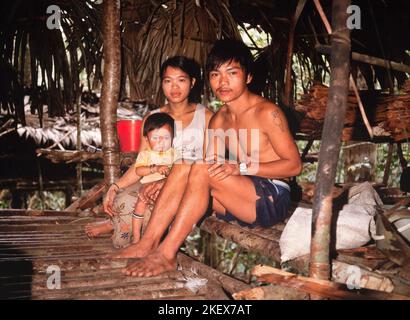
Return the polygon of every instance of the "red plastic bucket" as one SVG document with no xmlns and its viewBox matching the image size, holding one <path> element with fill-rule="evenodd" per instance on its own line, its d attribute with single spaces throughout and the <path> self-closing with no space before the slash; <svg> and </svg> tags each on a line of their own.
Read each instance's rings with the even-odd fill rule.
<svg viewBox="0 0 410 320">
<path fill-rule="evenodd" d="M 141 132 L 142 120 L 138 119 L 122 119 L 117 121 L 117 129 L 120 146 L 120 152 L 138 152 L 140 146 Z"/>
</svg>

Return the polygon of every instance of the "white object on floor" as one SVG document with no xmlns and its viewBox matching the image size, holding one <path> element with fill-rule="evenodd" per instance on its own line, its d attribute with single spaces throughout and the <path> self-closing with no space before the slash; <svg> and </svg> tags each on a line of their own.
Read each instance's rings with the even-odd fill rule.
<svg viewBox="0 0 410 320">
<path fill-rule="evenodd" d="M 350 188 L 348 195 L 348 203 L 337 213 L 336 228 L 336 249 L 347 249 L 356 248 L 364 245 L 371 240 L 371 235 L 375 234 L 376 227 L 374 217 L 376 213 L 376 206 L 383 204 L 377 193 L 373 188 L 370 183 L 366 182 Z M 312 209 L 302 208 L 298 207 L 288 221 L 283 231 L 279 242 L 281 251 L 281 261 L 285 262 L 310 253 L 311 237 Z"/>
</svg>

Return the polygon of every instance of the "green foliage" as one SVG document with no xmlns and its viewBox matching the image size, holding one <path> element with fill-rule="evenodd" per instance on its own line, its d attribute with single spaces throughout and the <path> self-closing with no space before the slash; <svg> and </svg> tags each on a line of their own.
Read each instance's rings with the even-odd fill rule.
<svg viewBox="0 0 410 320">
<path fill-rule="evenodd" d="M 392 162 L 390 169 L 390 174 L 389 178 L 388 185 L 394 187 L 399 187 L 400 177 L 402 170 L 399 160 L 396 145 L 393 152 Z M 388 144 L 381 144 L 378 146 L 377 155 L 376 175 L 375 180 L 380 183 L 383 179 L 384 170 L 388 153 Z M 402 145 L 403 154 L 408 163 L 410 163 L 410 143 L 406 143 Z"/>
<path fill-rule="evenodd" d="M 7 209 L 11 207 L 11 193 L 7 190 L 1 190 L 0 193 L 0 209 Z"/>
<path fill-rule="evenodd" d="M 43 199 L 41 199 L 39 191 L 34 193 L 29 196 L 28 205 L 28 209 L 47 210 L 64 210 L 66 206 L 65 201 L 65 196 L 64 192 L 52 192 L 44 191 L 43 194 Z"/>
<path fill-rule="evenodd" d="M 34 192 L 30 192 L 21 196 L 23 201 L 23 208 L 38 210 L 64 210 L 66 207 L 66 198 L 65 193 L 61 191 L 49 192 L 43 192 L 43 197 L 40 197 L 40 193 L 38 191 Z M 0 209 L 6 209 L 11 208 L 12 196 L 10 190 L 2 190 L 0 193 Z"/>
<path fill-rule="evenodd" d="M 377 144 L 377 157 L 374 181 L 377 182 L 382 182 L 388 153 L 388 143 Z M 395 147 L 393 154 L 388 185 L 391 187 L 398 187 L 402 170 L 399 161 L 396 149 Z M 297 178 L 299 182 L 315 182 L 316 178 L 317 162 L 313 163 L 304 163 L 302 173 Z M 344 160 L 343 153 L 343 143 L 342 146 L 341 154 L 340 154 L 338 167 L 336 175 L 336 183 L 344 183 L 344 168 L 343 164 Z M 402 145 L 404 157 L 410 162 L 410 147 L 408 142 Z M 309 153 L 319 153 L 320 147 L 320 141 L 315 141 L 310 149 Z M 306 145 L 308 141 L 297 141 L 297 145 L 300 151 L 302 151 Z"/>
<path fill-rule="evenodd" d="M 210 236 L 204 236 L 198 228 L 194 228 L 196 229 L 188 236 L 182 249 L 184 251 L 189 255 L 196 259 L 206 264 L 206 256 L 212 256 L 210 266 L 218 270 L 223 273 L 228 274 L 236 278 L 241 279 L 247 282 L 251 282 L 251 270 L 258 264 L 276 266 L 275 262 L 257 253 L 244 250 L 240 246 L 233 242 L 214 235 Z"/>
</svg>

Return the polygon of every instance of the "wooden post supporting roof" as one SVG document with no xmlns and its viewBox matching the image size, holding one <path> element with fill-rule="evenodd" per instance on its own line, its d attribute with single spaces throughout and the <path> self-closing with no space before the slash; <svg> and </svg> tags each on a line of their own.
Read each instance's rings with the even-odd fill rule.
<svg viewBox="0 0 410 320">
<path fill-rule="evenodd" d="M 350 67 L 350 35 L 349 30 L 346 26 L 347 14 L 347 8 L 350 4 L 350 0 L 333 1 L 332 10 L 332 22 L 333 32 L 331 36 L 331 58 L 330 65 L 331 73 L 329 94 L 319 156 L 318 168 L 316 177 L 317 185 L 315 193 L 313 206 L 310 272 L 311 277 L 321 279 L 330 279 L 330 263 L 329 250 L 332 213 L 332 188 L 334 183 L 341 143 L 341 138 L 347 102 Z"/>
<path fill-rule="evenodd" d="M 304 7 L 307 0 L 298 0 L 297 7 L 296 5 L 295 13 L 292 17 L 291 22 L 289 33 L 288 44 L 287 59 L 285 77 L 286 75 L 285 82 L 285 87 L 284 104 L 287 106 L 293 105 L 292 96 L 292 81 L 291 77 L 292 67 L 292 61 L 294 42 L 294 35 L 296 27 L 297 22 Z"/>
<path fill-rule="evenodd" d="M 116 180 L 120 175 L 118 142 L 117 141 L 116 126 L 117 116 L 116 116 L 119 93 L 120 83 L 121 52 L 120 47 L 120 0 L 103 1 L 103 45 L 104 71 L 101 98 L 101 105 L 100 116 L 103 152 L 104 174 L 107 187 Z"/>
</svg>

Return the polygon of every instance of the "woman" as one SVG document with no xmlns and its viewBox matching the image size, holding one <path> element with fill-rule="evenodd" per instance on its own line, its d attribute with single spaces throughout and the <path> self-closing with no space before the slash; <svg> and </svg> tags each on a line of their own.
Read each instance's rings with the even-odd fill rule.
<svg viewBox="0 0 410 320">
<path fill-rule="evenodd" d="M 173 142 L 173 147 L 178 150 L 184 159 L 195 159 L 203 155 L 203 146 L 204 132 L 208 125 L 213 113 L 198 102 L 200 95 L 200 70 L 198 65 L 194 60 L 181 56 L 176 56 L 166 60 L 162 65 L 160 71 L 163 92 L 167 100 L 165 105 L 147 114 L 143 120 L 143 124 L 149 115 L 156 112 L 164 112 L 168 114 L 176 121 L 176 133 Z M 131 166 L 125 174 L 109 188 L 103 202 L 104 210 L 111 218 L 123 217 L 117 225 L 110 219 L 100 223 L 87 224 L 85 230 L 86 234 L 91 237 L 110 232 L 115 229 L 113 241 L 115 246 L 120 247 L 124 244 L 119 238 L 119 234 L 130 229 L 131 214 L 138 195 L 145 203 L 153 204 L 165 182 L 163 181 L 152 184 L 136 193 L 140 186 L 137 182 L 139 178 L 136 174 L 134 166 Z M 116 196 L 122 193 L 126 195 L 124 201 L 129 203 L 113 207 Z M 140 147 L 140 151 L 149 149 L 147 143 L 142 137 Z"/>
</svg>

